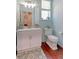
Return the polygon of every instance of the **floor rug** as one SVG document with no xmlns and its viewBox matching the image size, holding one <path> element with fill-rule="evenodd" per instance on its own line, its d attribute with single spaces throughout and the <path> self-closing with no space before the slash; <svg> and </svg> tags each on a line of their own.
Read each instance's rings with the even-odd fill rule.
<svg viewBox="0 0 79 59">
<path fill-rule="evenodd" d="M 16 59 L 47 59 L 42 49 L 40 48 L 35 48 L 30 50 L 22 52 L 21 52 L 17 54 Z"/>
</svg>

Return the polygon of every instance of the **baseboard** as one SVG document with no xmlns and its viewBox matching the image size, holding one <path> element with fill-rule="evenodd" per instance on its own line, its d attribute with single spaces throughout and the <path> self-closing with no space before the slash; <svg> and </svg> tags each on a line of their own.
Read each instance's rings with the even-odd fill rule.
<svg viewBox="0 0 79 59">
<path fill-rule="evenodd" d="M 63 44 L 58 43 L 58 47 L 59 45 L 62 49 L 63 48 Z"/>
<path fill-rule="evenodd" d="M 57 45 L 58 47 L 63 49 L 63 46 L 62 46 L 58 44 Z M 49 46 L 46 42 L 42 42 L 42 43 L 47 45 L 49 48 Z"/>
</svg>

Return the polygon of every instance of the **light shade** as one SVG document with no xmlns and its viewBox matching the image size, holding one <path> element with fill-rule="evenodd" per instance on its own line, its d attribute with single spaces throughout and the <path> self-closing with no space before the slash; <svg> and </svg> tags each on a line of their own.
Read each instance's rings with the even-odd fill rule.
<svg viewBox="0 0 79 59">
<path fill-rule="evenodd" d="M 35 3 L 29 2 L 22 2 L 21 4 L 25 6 L 27 8 L 33 8 L 37 5 Z"/>
</svg>

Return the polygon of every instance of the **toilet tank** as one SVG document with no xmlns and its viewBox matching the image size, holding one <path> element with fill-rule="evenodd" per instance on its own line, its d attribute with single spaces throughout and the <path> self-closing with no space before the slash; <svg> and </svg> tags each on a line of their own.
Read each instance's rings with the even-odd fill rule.
<svg viewBox="0 0 79 59">
<path fill-rule="evenodd" d="M 45 31 L 45 35 L 52 35 L 53 31 L 53 29 L 51 28 L 46 28 L 44 29 Z"/>
</svg>

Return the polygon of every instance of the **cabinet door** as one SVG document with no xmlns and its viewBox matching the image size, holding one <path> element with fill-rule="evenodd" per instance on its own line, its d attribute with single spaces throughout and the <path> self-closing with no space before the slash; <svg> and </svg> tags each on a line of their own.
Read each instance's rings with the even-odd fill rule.
<svg viewBox="0 0 79 59">
<path fill-rule="evenodd" d="M 22 50 L 30 48 L 29 47 L 29 32 L 27 31 L 21 31 L 17 32 L 17 50 Z"/>
<path fill-rule="evenodd" d="M 41 46 L 42 36 L 42 32 L 38 30 L 34 30 L 30 32 L 32 37 L 31 38 L 31 42 L 30 40 L 31 44 L 31 48 L 34 47 L 40 47 Z"/>
</svg>

